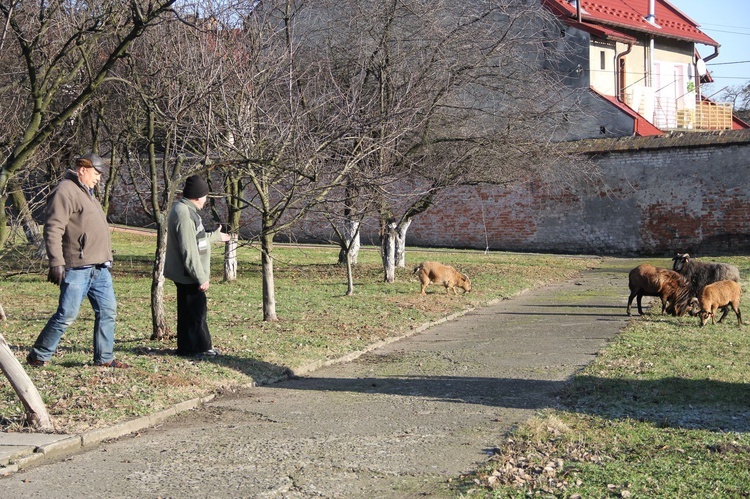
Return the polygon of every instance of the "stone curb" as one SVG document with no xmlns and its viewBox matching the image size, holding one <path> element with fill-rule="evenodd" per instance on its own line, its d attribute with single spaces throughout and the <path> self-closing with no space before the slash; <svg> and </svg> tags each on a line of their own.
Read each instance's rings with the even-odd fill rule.
<svg viewBox="0 0 750 499">
<path fill-rule="evenodd" d="M 159 424 L 179 413 L 196 408 L 209 402 L 214 399 L 216 395 L 212 394 L 207 396 L 193 399 L 180 403 L 159 412 L 116 424 L 110 427 L 92 430 L 47 444 L 35 447 L 32 452 L 30 447 L 21 450 L 13 456 L 12 461 L 0 468 L 0 476 L 5 476 L 33 465 L 37 465 L 47 461 L 57 460 L 63 457 L 72 455 L 94 447 L 105 441 L 119 438 Z"/>
</svg>

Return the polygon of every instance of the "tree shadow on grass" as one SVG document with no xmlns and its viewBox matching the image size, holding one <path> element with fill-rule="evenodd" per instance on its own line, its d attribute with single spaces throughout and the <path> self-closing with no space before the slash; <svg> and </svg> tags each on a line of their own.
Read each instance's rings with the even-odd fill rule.
<svg viewBox="0 0 750 499">
<path fill-rule="evenodd" d="M 626 418 L 650 422 L 661 427 L 688 428 L 743 432 L 750 431 L 750 384 L 724 382 L 707 379 L 688 379 L 671 377 L 654 380 L 634 380 L 601 378 L 590 376 L 577 376 L 566 388 L 562 401 L 566 409 L 577 412 L 592 414 L 614 419 Z"/>
</svg>

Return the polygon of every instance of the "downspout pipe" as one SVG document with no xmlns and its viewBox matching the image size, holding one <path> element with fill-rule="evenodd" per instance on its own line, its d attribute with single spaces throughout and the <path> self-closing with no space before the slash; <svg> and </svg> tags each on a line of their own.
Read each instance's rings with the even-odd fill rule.
<svg viewBox="0 0 750 499">
<path fill-rule="evenodd" d="M 620 66 L 620 60 L 630 53 L 633 47 L 633 43 L 627 43 L 627 49 L 623 52 L 617 54 L 615 58 L 615 65 L 616 69 L 615 76 L 615 80 L 616 99 L 620 102 L 624 102 L 624 99 L 622 97 L 622 92 L 624 89 L 620 88 L 621 75 L 620 74 L 621 71 Z"/>
<path fill-rule="evenodd" d="M 649 40 L 649 72 L 648 85 L 653 87 L 654 83 L 654 67 L 655 45 L 655 40 L 652 35 Z"/>
<path fill-rule="evenodd" d="M 707 57 L 702 60 L 705 62 L 707 62 L 715 58 L 719 55 L 719 50 L 720 46 L 715 46 L 714 49 L 714 53 Z"/>
<path fill-rule="evenodd" d="M 696 82 L 697 98 L 697 102 L 700 102 L 702 99 L 701 76 L 699 75 L 697 69 L 696 71 L 695 78 Z M 719 50 L 720 46 L 714 46 L 714 53 L 703 59 L 704 63 L 711 60 L 715 58 L 719 55 Z"/>
</svg>

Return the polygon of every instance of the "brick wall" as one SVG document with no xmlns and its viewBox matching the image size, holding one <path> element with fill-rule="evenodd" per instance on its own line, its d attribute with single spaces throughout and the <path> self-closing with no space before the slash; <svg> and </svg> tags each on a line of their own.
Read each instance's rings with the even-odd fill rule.
<svg viewBox="0 0 750 499">
<path fill-rule="evenodd" d="M 625 255 L 642 254 L 671 255 L 676 251 L 707 254 L 723 252 L 750 253 L 750 130 L 708 134 L 684 134 L 666 137 L 635 137 L 581 141 L 569 144 L 579 153 L 591 157 L 600 169 L 598 178 L 564 185 L 539 182 L 530 182 L 506 188 L 493 186 L 459 187 L 441 193 L 428 211 L 415 218 L 407 235 L 407 245 L 519 251 Z M 286 235 L 284 239 L 304 242 L 333 240 L 333 232 L 323 220 L 310 219 Z M 124 195 L 110 212 L 111 221 L 131 224 L 144 218 L 133 198 Z M 362 228 L 364 244 L 378 244 L 377 220 L 367 220 Z M 257 213 L 243 214 L 243 233 L 250 238 L 258 233 Z M 204 220 L 210 217 L 204 210 Z"/>
<path fill-rule="evenodd" d="M 750 130 L 720 134 L 686 134 L 661 138 L 627 138 L 576 142 L 577 151 L 592 157 L 600 170 L 599 178 L 564 187 L 532 183 L 505 188 L 487 186 L 457 188 L 443 194 L 437 206 L 414 220 L 410 230 L 409 242 L 414 245 L 486 248 L 500 250 L 612 254 L 671 254 L 678 250 L 696 253 L 750 252 Z"/>
</svg>

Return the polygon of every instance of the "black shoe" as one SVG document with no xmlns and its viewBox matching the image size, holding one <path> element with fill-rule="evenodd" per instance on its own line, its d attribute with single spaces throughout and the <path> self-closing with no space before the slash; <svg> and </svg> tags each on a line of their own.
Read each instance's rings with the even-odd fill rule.
<svg viewBox="0 0 750 499">
<path fill-rule="evenodd" d="M 37 359 L 30 353 L 26 356 L 26 360 L 27 364 L 33 367 L 43 367 L 47 366 L 51 362 L 38 359 Z"/>
<path fill-rule="evenodd" d="M 111 361 L 106 363 L 95 363 L 94 365 L 98 367 L 104 367 L 121 368 L 125 368 L 125 369 L 130 367 L 129 365 L 125 363 L 115 359 Z"/>
<path fill-rule="evenodd" d="M 194 358 L 199 359 L 211 358 L 219 356 L 220 354 L 217 350 L 213 349 L 211 349 L 206 351 L 197 353 L 193 355 Z"/>
</svg>

